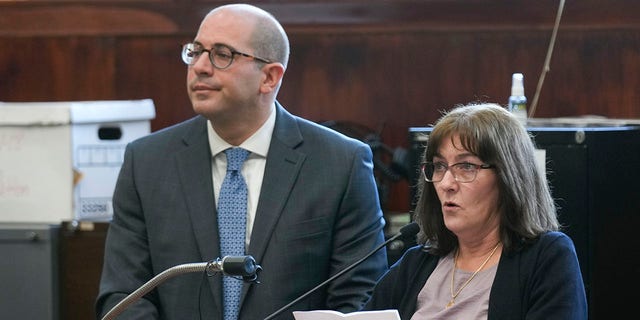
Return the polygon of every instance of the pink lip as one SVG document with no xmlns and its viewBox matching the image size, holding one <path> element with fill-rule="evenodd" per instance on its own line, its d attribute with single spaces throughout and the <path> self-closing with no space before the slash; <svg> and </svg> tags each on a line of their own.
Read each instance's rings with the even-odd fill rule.
<svg viewBox="0 0 640 320">
<path fill-rule="evenodd" d="M 214 90 L 213 88 L 208 86 L 202 85 L 194 85 L 196 86 L 192 86 L 192 90 L 195 91 Z"/>
<path fill-rule="evenodd" d="M 442 210 L 445 211 L 454 211 L 460 209 L 460 206 L 453 202 L 447 201 L 446 201 L 442 203 Z"/>
<path fill-rule="evenodd" d="M 450 201 L 445 201 L 443 204 L 443 206 L 451 207 L 453 206 L 457 207 L 459 206 L 455 203 Z"/>
<path fill-rule="evenodd" d="M 191 88 L 192 91 L 210 91 L 219 90 L 220 88 L 216 86 L 210 85 L 203 83 L 197 83 L 191 86 Z"/>
</svg>

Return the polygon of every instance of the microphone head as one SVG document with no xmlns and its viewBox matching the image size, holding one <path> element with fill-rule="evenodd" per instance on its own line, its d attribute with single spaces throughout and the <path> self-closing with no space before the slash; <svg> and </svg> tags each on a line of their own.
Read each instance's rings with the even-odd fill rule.
<svg viewBox="0 0 640 320">
<path fill-rule="evenodd" d="M 399 232 L 403 238 L 416 236 L 420 230 L 419 226 L 416 222 L 412 222 L 402 227 Z"/>
<path fill-rule="evenodd" d="M 252 256 L 225 256 L 222 260 L 222 270 L 224 274 L 232 276 L 253 276 L 256 272 L 259 267 Z"/>
</svg>

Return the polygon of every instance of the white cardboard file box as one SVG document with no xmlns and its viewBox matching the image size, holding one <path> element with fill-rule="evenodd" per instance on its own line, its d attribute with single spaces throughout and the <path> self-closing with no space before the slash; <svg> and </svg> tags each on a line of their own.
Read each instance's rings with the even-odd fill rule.
<svg viewBox="0 0 640 320">
<path fill-rule="evenodd" d="M 148 134 L 150 130 L 150 119 L 155 118 L 155 108 L 151 99 L 137 100 L 62 102 L 22 102 L 0 103 L 0 222 L 32 222 L 57 223 L 67 220 L 84 220 L 105 221 L 112 217 L 113 209 L 111 200 L 127 143 Z"/>
</svg>

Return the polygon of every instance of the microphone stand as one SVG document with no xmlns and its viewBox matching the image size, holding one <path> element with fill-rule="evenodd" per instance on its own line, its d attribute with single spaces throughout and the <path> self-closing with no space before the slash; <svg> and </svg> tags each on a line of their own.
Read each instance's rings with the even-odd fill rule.
<svg viewBox="0 0 640 320">
<path fill-rule="evenodd" d="M 358 266 L 365 260 L 371 256 L 391 242 L 397 239 L 402 236 L 406 236 L 411 233 L 416 234 L 418 229 L 416 222 L 410 224 L 403 227 L 400 232 L 395 235 L 384 242 L 377 247 L 366 255 L 346 268 L 335 274 L 328 279 L 284 306 L 270 315 L 263 320 L 270 320 L 300 301 L 319 289 L 337 278 L 347 272 Z M 407 232 L 403 232 L 404 229 Z"/>
<path fill-rule="evenodd" d="M 224 272 L 224 262 L 227 257 L 221 259 L 218 258 L 212 261 L 206 262 L 181 264 L 170 268 L 157 275 L 130 294 L 113 307 L 101 320 L 110 320 L 114 319 L 133 303 L 137 301 L 153 289 L 165 281 L 176 276 L 189 273 L 202 272 L 206 271 L 209 276 L 217 272 Z M 243 271 L 249 273 L 255 273 L 252 275 L 247 275 L 243 276 L 244 280 L 249 282 L 258 280 L 256 272 L 261 270 L 260 266 L 255 264 L 255 262 L 251 256 L 245 256 L 243 257 L 233 257 L 229 259 L 240 258 L 244 260 L 245 268 L 250 268 L 249 271 Z"/>
</svg>

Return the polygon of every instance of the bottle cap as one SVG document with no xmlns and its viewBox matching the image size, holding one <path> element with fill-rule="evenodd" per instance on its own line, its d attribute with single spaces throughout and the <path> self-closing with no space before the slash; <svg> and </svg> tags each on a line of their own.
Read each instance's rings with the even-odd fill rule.
<svg viewBox="0 0 640 320">
<path fill-rule="evenodd" d="M 514 73 L 512 76 L 511 96 L 524 96 L 523 78 L 523 74 L 521 73 Z"/>
</svg>

